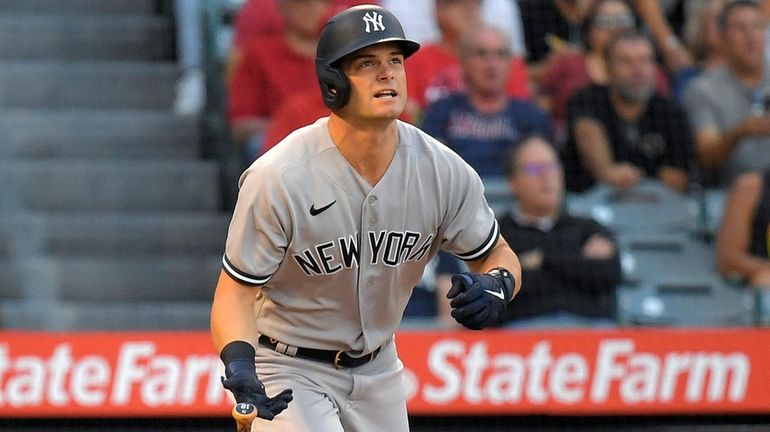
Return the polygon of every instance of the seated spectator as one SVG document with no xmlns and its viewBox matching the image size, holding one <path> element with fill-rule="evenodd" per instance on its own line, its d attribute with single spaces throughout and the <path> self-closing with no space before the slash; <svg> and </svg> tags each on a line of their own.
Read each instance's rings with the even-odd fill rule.
<svg viewBox="0 0 770 432">
<path fill-rule="evenodd" d="M 706 72 L 691 82 L 684 95 L 684 104 L 690 116 L 696 138 L 696 156 L 704 173 L 706 186 L 727 187 L 742 172 L 761 170 L 770 167 L 770 116 L 768 112 L 770 99 L 770 72 L 763 58 L 766 42 L 764 17 L 756 1 L 736 0 L 726 4 L 718 20 L 724 48 L 722 54 L 726 64 Z"/>
<path fill-rule="evenodd" d="M 569 215 L 562 210 L 564 191 L 564 174 L 553 146 L 541 136 L 525 136 L 519 144 L 508 152 L 505 159 L 506 174 L 509 186 L 516 199 L 516 207 L 499 218 L 501 235 L 518 254 L 522 267 L 522 276 L 527 288 L 520 293 L 507 312 L 509 322 L 516 323 L 522 320 L 545 319 L 556 324 L 608 324 L 615 316 L 615 290 L 622 277 L 618 248 L 612 232 L 592 219 Z"/>
<path fill-rule="evenodd" d="M 441 36 L 439 42 L 424 45 L 405 65 L 407 74 L 407 83 L 409 102 L 407 109 L 411 118 L 417 121 L 428 104 L 452 92 L 462 91 L 465 84 L 459 67 L 458 50 L 463 36 L 467 31 L 475 29 L 482 23 L 481 12 L 481 4 L 479 0 L 436 0 L 436 20 Z M 528 82 L 525 63 L 522 58 L 509 55 L 507 62 L 511 63 L 509 76 L 506 89 L 511 96 L 525 98 L 529 97 Z"/>
<path fill-rule="evenodd" d="M 467 85 L 465 92 L 452 94 L 431 104 L 426 111 L 422 127 L 428 133 L 454 150 L 482 176 L 502 176 L 502 168 L 499 161 L 506 150 L 521 134 L 537 131 L 550 136 L 550 122 L 548 116 L 531 103 L 511 98 L 505 91 L 510 69 L 510 52 L 507 39 L 502 32 L 492 27 L 483 26 L 466 34 L 461 43 L 459 54 L 464 79 Z"/>
<path fill-rule="evenodd" d="M 331 0 L 278 0 L 278 5 L 284 24 L 284 32 L 254 40 L 244 51 L 243 56 L 234 66 L 232 79 L 228 86 L 228 116 L 232 136 L 241 147 L 248 163 L 259 156 L 263 137 L 270 117 L 276 108 L 291 95 L 306 93 L 318 94 L 318 88 L 314 62 L 318 35 L 331 6 Z"/>
<path fill-rule="evenodd" d="M 649 40 L 639 32 L 629 30 L 616 36 L 607 46 L 608 86 L 594 85 L 581 90 L 573 96 L 568 105 L 569 137 L 564 156 L 568 189 L 580 193 L 599 181 L 621 189 L 633 187 L 645 176 L 656 178 L 673 189 L 682 192 L 688 188 L 693 141 L 686 115 L 678 105 L 656 93 L 654 85 L 655 67 L 653 49 Z"/>
<path fill-rule="evenodd" d="M 539 104 L 551 113 L 559 140 L 558 144 L 562 143 L 566 117 L 566 108 L 569 98 L 577 91 L 592 84 L 605 85 L 609 80 L 605 56 L 606 44 L 620 31 L 632 29 L 635 25 L 635 18 L 631 10 L 623 0 L 598 0 L 593 7 L 583 25 L 583 37 L 584 49 L 574 50 L 566 50 L 550 59 L 547 64 L 540 80 L 536 83 L 540 94 Z M 670 95 L 670 87 L 665 72 L 655 64 L 655 88 L 663 95 Z"/>
<path fill-rule="evenodd" d="M 738 277 L 752 286 L 770 289 L 770 260 L 768 249 L 770 245 L 770 169 L 760 172 L 748 172 L 739 176 L 732 187 L 727 199 L 718 236 L 717 250 L 718 254 L 718 266 L 721 273 L 728 278 Z"/>
</svg>

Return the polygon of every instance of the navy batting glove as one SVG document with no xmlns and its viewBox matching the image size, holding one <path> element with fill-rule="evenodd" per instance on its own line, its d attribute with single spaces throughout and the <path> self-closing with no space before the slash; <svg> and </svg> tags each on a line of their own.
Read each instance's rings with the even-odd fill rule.
<svg viewBox="0 0 770 432">
<path fill-rule="evenodd" d="M 234 341 L 226 345 L 220 354 L 221 358 L 225 365 L 225 377 L 220 378 L 224 387 L 232 392 L 238 404 L 244 402 L 253 404 L 258 412 L 258 416 L 267 420 L 273 420 L 275 416 L 287 408 L 293 398 L 292 389 L 285 389 L 276 396 L 271 398 L 266 395 L 265 388 L 257 376 L 254 361 L 255 350 L 247 341 Z"/>
<path fill-rule="evenodd" d="M 513 295 L 514 281 L 513 276 L 506 270 L 501 268 L 492 270 L 488 273 L 474 273 L 466 272 L 452 276 L 452 286 L 447 294 L 447 298 L 451 299 L 450 304 L 452 309 L 451 316 L 459 323 L 468 329 L 477 330 L 496 325 L 502 322 L 504 312 Z"/>
</svg>

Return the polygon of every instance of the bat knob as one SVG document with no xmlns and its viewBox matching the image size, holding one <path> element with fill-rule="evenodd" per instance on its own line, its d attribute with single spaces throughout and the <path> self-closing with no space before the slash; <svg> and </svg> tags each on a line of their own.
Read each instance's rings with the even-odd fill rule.
<svg viewBox="0 0 770 432">
<path fill-rule="evenodd" d="M 252 414 L 255 410 L 255 406 L 249 403 L 239 403 L 235 405 L 234 410 L 238 413 L 242 415 L 246 415 L 247 416 Z"/>
</svg>

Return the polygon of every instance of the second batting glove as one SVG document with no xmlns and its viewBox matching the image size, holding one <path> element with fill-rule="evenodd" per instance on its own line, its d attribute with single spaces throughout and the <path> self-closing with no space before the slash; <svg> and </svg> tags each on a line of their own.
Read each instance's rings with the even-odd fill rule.
<svg viewBox="0 0 770 432">
<path fill-rule="evenodd" d="M 477 330 L 500 324 L 502 321 L 505 309 L 513 297 L 515 282 L 512 274 L 504 268 L 492 269 L 489 273 L 474 273 L 466 272 L 452 276 L 452 286 L 447 294 L 447 298 L 451 299 L 450 304 L 452 309 L 451 316 L 459 323 L 468 329 Z"/>
<path fill-rule="evenodd" d="M 255 351 L 252 345 L 244 341 L 234 341 L 227 344 L 219 354 L 225 365 L 225 373 L 226 377 L 222 377 L 222 383 L 224 387 L 232 392 L 237 403 L 251 403 L 258 410 L 258 416 L 267 420 L 273 420 L 275 416 L 287 408 L 293 398 L 292 389 L 285 389 L 276 396 L 271 398 L 266 395 L 265 388 L 257 376 L 254 361 Z"/>
</svg>

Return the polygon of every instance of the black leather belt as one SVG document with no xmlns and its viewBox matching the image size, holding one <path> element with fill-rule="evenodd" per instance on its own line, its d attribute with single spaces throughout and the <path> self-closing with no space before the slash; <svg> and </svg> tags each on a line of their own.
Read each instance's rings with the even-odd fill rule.
<svg viewBox="0 0 770 432">
<path fill-rule="evenodd" d="M 349 355 L 344 351 L 326 350 L 291 346 L 280 342 L 275 339 L 262 335 L 258 339 L 259 344 L 280 353 L 288 355 L 331 364 L 336 368 L 353 368 L 362 366 L 371 361 L 377 356 L 381 349 L 380 347 L 370 353 L 360 357 L 353 357 Z"/>
</svg>

